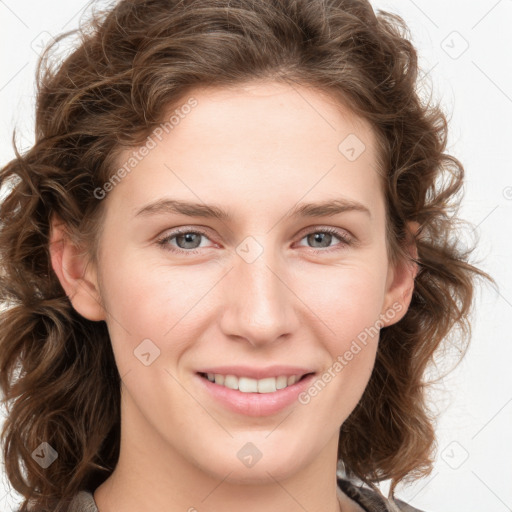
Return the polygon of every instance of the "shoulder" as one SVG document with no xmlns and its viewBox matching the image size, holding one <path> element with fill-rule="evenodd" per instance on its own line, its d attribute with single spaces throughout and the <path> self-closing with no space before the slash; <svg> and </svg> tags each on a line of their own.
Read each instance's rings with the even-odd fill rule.
<svg viewBox="0 0 512 512">
<path fill-rule="evenodd" d="M 82 490 L 77 493 L 74 497 L 70 503 L 68 508 L 68 512 L 99 512 L 97 507 L 92 493 L 88 491 Z"/>
<path fill-rule="evenodd" d="M 344 478 L 337 477 L 338 486 L 346 495 L 362 507 L 367 512 L 392 512 L 392 510 L 381 495 L 368 487 L 354 483 Z M 395 499 L 395 502 L 401 512 L 424 512 L 400 500 Z"/>
</svg>

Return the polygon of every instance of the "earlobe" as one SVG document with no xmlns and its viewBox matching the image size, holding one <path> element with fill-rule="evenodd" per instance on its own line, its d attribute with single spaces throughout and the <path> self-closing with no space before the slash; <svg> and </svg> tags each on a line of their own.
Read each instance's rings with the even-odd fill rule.
<svg viewBox="0 0 512 512">
<path fill-rule="evenodd" d="M 96 271 L 89 263 L 85 254 L 71 239 L 64 223 L 54 215 L 50 226 L 49 249 L 52 267 L 75 310 L 82 316 L 93 321 L 100 321 L 106 319 L 105 311 L 102 305 L 99 290 Z"/>
<path fill-rule="evenodd" d="M 391 319 L 385 323 L 385 326 L 391 325 L 398 322 L 406 313 L 411 302 L 415 284 L 415 279 L 419 270 L 418 261 L 418 253 L 415 238 L 420 226 L 416 221 L 411 221 L 407 223 L 410 235 L 406 247 L 409 254 L 414 261 L 408 260 L 399 262 L 393 267 L 389 267 L 386 286 L 386 291 L 385 308 L 382 312 L 381 317 L 387 318 L 386 311 L 393 310 L 393 314 Z M 396 310 L 399 311 L 398 315 L 395 314 Z"/>
</svg>

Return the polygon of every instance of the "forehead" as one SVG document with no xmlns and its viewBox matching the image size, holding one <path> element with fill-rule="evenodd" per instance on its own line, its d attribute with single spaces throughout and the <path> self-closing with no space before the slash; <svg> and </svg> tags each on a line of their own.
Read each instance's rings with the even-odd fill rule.
<svg viewBox="0 0 512 512">
<path fill-rule="evenodd" d="M 309 150 L 313 145 L 320 151 L 330 148 L 339 151 L 339 144 L 349 133 L 358 136 L 365 144 L 367 157 L 378 157 L 374 154 L 376 141 L 371 125 L 365 120 L 353 114 L 349 107 L 325 92 L 315 88 L 298 85 L 261 81 L 227 88 L 215 87 L 205 87 L 197 89 L 181 100 L 182 105 L 193 96 L 197 106 L 180 120 L 179 133 L 175 133 L 175 137 L 188 138 L 192 129 L 200 144 L 216 143 L 221 141 L 232 142 L 230 149 L 238 147 L 246 151 L 250 148 L 261 151 L 265 143 L 268 150 L 289 141 L 293 144 L 297 141 L 308 142 L 305 148 Z M 180 107 L 179 103 L 177 109 L 174 105 L 164 116 L 164 122 L 171 117 Z M 300 153 L 301 148 L 296 146 L 296 154 Z"/>
<path fill-rule="evenodd" d="M 237 87 L 196 89 L 163 113 L 163 123 L 148 138 L 152 147 L 133 167 L 114 192 L 119 207 L 132 211 L 154 197 L 165 193 L 198 201 L 256 206 L 259 200 L 263 208 L 272 200 L 296 203 L 304 196 L 311 200 L 342 195 L 367 203 L 375 203 L 380 185 L 375 135 L 369 123 L 353 114 L 348 108 L 316 89 L 273 82 L 259 82 Z M 142 147 L 120 153 L 117 162 L 119 167 L 125 165 L 134 151 L 139 152 Z M 194 104 L 194 108 L 180 109 L 180 105 Z"/>
</svg>

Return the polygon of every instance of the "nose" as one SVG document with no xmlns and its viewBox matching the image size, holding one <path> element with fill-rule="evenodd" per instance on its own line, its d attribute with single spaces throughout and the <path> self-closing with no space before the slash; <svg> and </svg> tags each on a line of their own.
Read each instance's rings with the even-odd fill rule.
<svg viewBox="0 0 512 512">
<path fill-rule="evenodd" d="M 292 290 L 291 277 L 286 271 L 284 261 L 274 255 L 270 249 L 266 249 L 252 262 L 248 261 L 236 253 L 233 258 L 233 268 L 223 281 L 223 308 L 220 325 L 224 335 L 243 339 L 255 346 L 277 342 L 296 331 L 299 323 L 299 318 L 297 307 L 300 302 Z"/>
</svg>

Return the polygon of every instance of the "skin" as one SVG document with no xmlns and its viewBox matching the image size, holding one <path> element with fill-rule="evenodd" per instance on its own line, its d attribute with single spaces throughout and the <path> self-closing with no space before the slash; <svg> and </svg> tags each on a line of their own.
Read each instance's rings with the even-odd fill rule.
<svg viewBox="0 0 512 512">
<path fill-rule="evenodd" d="M 198 89 L 191 94 L 199 103 L 108 195 L 97 268 L 65 238 L 65 227 L 54 217 L 51 242 L 52 265 L 75 309 L 88 320 L 106 321 L 122 382 L 122 429 L 120 459 L 113 473 L 93 494 L 100 512 L 236 511 L 339 511 L 335 477 L 339 428 L 359 401 L 371 375 L 378 342 L 377 335 L 306 405 L 297 403 L 272 416 L 250 417 L 232 412 L 210 399 L 198 384 L 195 372 L 206 365 L 241 364 L 260 366 L 287 364 L 311 367 L 320 375 L 350 348 L 352 340 L 382 317 L 382 327 L 401 320 L 410 302 L 416 269 L 403 263 L 392 266 L 386 255 L 384 197 L 379 179 L 375 136 L 370 125 L 316 90 L 268 82 L 258 82 L 234 89 Z M 167 213 L 136 217 L 133 212 L 161 197 L 218 205 L 232 213 L 232 222 Z M 313 202 L 343 197 L 364 204 L 372 215 L 357 211 L 315 218 L 285 218 L 285 214 L 299 202 Z M 166 242 L 176 253 L 156 244 L 157 238 L 179 227 L 204 229 L 208 234 L 188 242 L 178 236 Z M 337 149 L 348 134 L 355 134 L 367 148 L 352 162 Z M 133 353 L 143 339 L 151 339 L 161 354 L 147 367 Z M 249 264 L 235 250 L 249 236 L 259 243 L 263 252 Z M 263 454 L 252 468 L 241 463 L 236 453 L 249 441 Z M 319 241 L 309 234 L 331 227 L 353 237 L 350 246 L 334 235 Z M 339 490 L 343 511 L 362 510 Z M 117 161 L 121 167 L 132 152 L 126 150 Z"/>
</svg>

